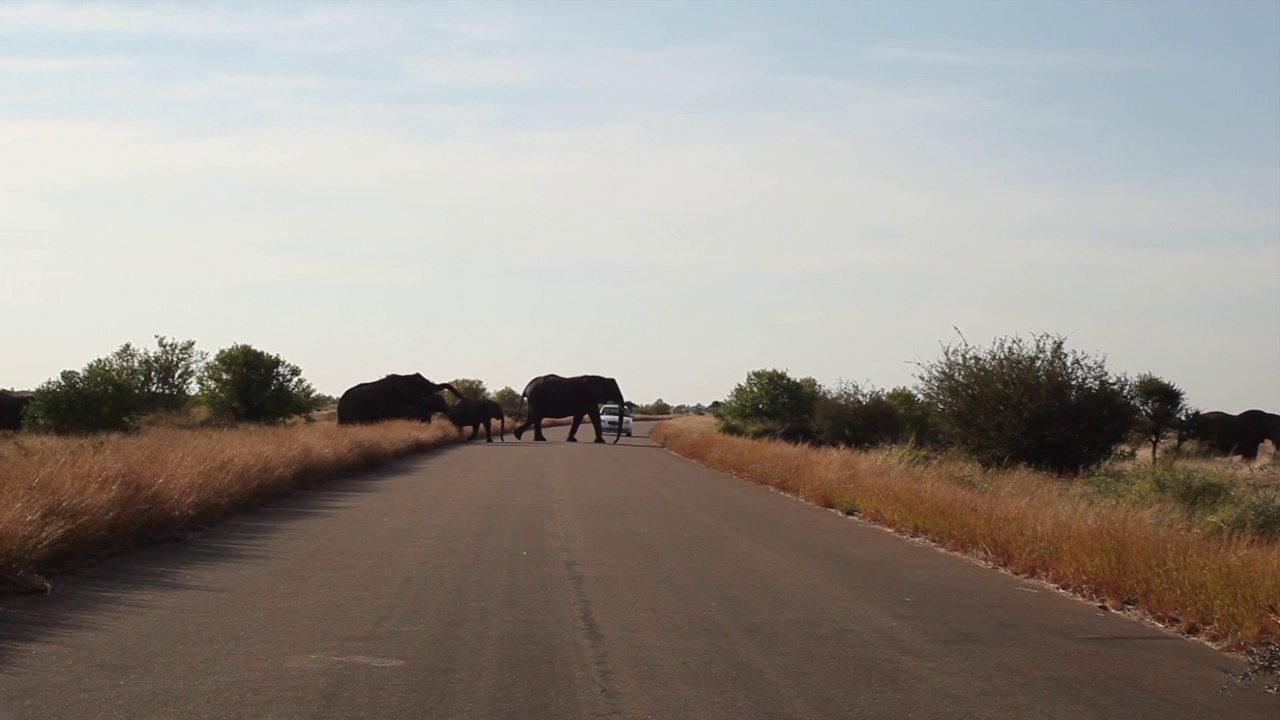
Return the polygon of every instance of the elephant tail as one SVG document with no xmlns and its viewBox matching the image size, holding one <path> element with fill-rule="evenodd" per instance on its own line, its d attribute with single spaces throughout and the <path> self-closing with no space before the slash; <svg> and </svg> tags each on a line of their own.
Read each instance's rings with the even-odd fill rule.
<svg viewBox="0 0 1280 720">
<path fill-rule="evenodd" d="M 529 390 L 534 381 L 530 381 L 522 391 L 521 398 L 517 413 L 514 419 L 518 422 L 520 422 L 525 419 L 524 412 L 525 401 L 528 397 Z"/>
</svg>

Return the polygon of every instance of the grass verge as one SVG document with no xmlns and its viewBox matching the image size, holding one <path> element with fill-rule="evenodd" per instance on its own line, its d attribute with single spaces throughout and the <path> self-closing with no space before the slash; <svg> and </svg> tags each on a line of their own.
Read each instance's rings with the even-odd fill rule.
<svg viewBox="0 0 1280 720">
<path fill-rule="evenodd" d="M 1113 609 L 1138 612 L 1164 625 L 1238 651 L 1275 639 L 1279 628 L 1267 608 L 1280 602 L 1280 543 L 1241 530 L 1209 534 L 1182 520 L 1183 515 L 1176 504 L 1156 501 L 1143 505 L 1099 501 L 1076 484 L 1028 470 L 989 471 L 959 458 L 929 458 L 902 448 L 867 452 L 830 448 L 814 448 L 721 435 L 706 417 L 661 422 L 652 432 L 652 438 L 672 451 L 716 469 L 793 494 L 818 505 L 851 514 L 1033 578 L 1038 578 Z"/>
<path fill-rule="evenodd" d="M 19 434 L 0 440 L 0 550 L 0 593 L 47 588 L 45 575 L 162 539 L 181 537 L 225 518 L 237 510 L 276 498 L 314 482 L 354 470 L 376 466 L 412 452 L 456 441 L 457 433 L 446 420 L 428 424 L 404 421 L 367 426 L 341 426 L 327 423 L 296 426 L 192 430 L 156 428 L 137 434 L 66 438 Z"/>
</svg>

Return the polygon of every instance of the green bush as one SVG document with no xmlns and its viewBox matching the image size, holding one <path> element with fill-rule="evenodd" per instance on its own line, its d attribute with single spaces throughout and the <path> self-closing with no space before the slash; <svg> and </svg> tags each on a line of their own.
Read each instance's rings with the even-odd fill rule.
<svg viewBox="0 0 1280 720">
<path fill-rule="evenodd" d="M 142 409 L 139 393 L 131 378 L 121 375 L 108 358 L 91 361 L 82 371 L 67 370 L 39 386 L 26 410 L 26 426 L 34 430 L 51 432 L 62 435 L 129 431 L 136 428 L 137 419 Z"/>
<path fill-rule="evenodd" d="M 29 411 L 30 428 L 63 434 L 134 430 L 142 416 L 183 410 L 191 399 L 193 382 L 204 355 L 196 350 L 194 341 L 177 341 L 156 335 L 157 349 L 139 348 L 127 342 L 109 355 L 92 361 L 79 371 L 65 371 L 40 387 Z"/>
<path fill-rule="evenodd" d="M 297 415 L 307 416 L 319 405 L 317 393 L 302 376 L 301 369 L 280 357 L 243 344 L 236 344 L 219 351 L 202 369 L 198 377 L 201 397 L 216 418 L 244 422 L 275 424 Z"/>
<path fill-rule="evenodd" d="M 744 382 L 737 385 L 716 411 L 717 417 L 747 424 L 779 426 L 788 422 L 807 421 L 812 417 L 817 400 L 821 397 L 821 388 L 813 378 L 794 379 L 786 371 L 773 369 L 751 371 Z"/>
<path fill-rule="evenodd" d="M 185 409 L 192 398 L 196 379 L 207 354 L 196 349 L 194 340 L 178 341 L 156 335 L 157 348 L 154 352 L 145 348 L 136 352 L 135 370 L 144 412 L 177 412 Z M 131 346 L 125 345 L 118 353 Z"/>
<path fill-rule="evenodd" d="M 521 402 L 521 393 L 508 386 L 504 386 L 503 388 L 493 393 L 493 398 L 502 407 L 505 414 L 511 417 L 517 417 Z"/>
<path fill-rule="evenodd" d="M 472 400 L 480 400 L 489 399 L 489 393 L 483 380 L 472 378 L 459 378 L 453 380 L 449 383 L 461 393 L 464 398 Z M 449 392 L 447 396 L 451 402 L 456 399 Z"/>
<path fill-rule="evenodd" d="M 889 391 L 884 397 L 897 408 L 902 427 L 902 440 L 912 443 L 932 445 L 939 444 L 940 433 L 929 406 L 917 393 L 908 388 L 899 386 Z"/>
<path fill-rule="evenodd" d="M 1257 491 L 1245 493 L 1225 512 L 1220 514 L 1218 521 L 1226 530 L 1241 531 L 1265 538 L 1275 539 L 1280 538 L 1280 491 L 1273 489 L 1269 491 Z"/>
<path fill-rule="evenodd" d="M 717 422 L 717 428 L 719 432 L 740 437 L 759 439 L 769 437 L 777 431 L 779 425 L 764 423 L 755 423 L 723 418 Z"/>
<path fill-rule="evenodd" d="M 1191 468 L 1171 465 L 1162 465 L 1155 468 L 1151 474 L 1151 479 L 1155 491 L 1171 498 L 1184 508 L 1193 511 L 1201 511 L 1221 506 L 1225 502 L 1231 499 L 1235 482 L 1224 474 L 1202 471 Z"/>
<path fill-rule="evenodd" d="M 1155 466 L 1137 466 L 1130 463 L 1103 466 L 1082 479 L 1083 486 L 1091 497 L 1138 507 L 1150 505 L 1156 500 L 1162 498 L 1172 502 L 1185 511 L 1187 520 L 1206 533 L 1241 532 L 1263 538 L 1280 539 L 1280 489 L 1271 478 L 1264 475 L 1260 481 L 1242 478 L 1224 470 L 1174 464 L 1163 462 Z"/>
<path fill-rule="evenodd" d="M 1041 333 L 1027 340 L 1018 337 L 998 339 L 989 349 L 978 348 L 965 342 L 944 347 L 941 359 L 921 365 L 920 384 L 922 398 L 933 407 L 938 424 L 954 444 L 986 466 L 1003 466 L 1021 464 L 1058 473 L 1077 473 L 1108 459 L 1114 446 L 1125 439 L 1131 429 L 1135 412 L 1126 380 L 1110 375 L 1103 361 L 1066 349 L 1064 338 Z"/>
<path fill-rule="evenodd" d="M 872 388 L 864 389 L 854 383 L 846 382 L 831 390 L 827 390 L 815 405 L 813 424 L 823 442 L 859 448 L 898 443 L 903 437 L 904 425 L 897 406 L 881 390 Z"/>
</svg>

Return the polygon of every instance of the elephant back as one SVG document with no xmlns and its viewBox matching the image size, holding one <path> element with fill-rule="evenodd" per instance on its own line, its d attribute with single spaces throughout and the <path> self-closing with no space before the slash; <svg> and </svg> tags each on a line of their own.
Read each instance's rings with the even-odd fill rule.
<svg viewBox="0 0 1280 720">
<path fill-rule="evenodd" d="M 377 422 L 392 419 L 408 419 L 429 421 L 434 414 L 449 412 L 448 404 L 437 392 L 440 387 L 426 380 L 420 374 L 410 375 L 388 375 L 379 380 L 358 384 L 348 389 L 340 398 L 338 404 L 338 424 L 356 424 Z"/>
</svg>

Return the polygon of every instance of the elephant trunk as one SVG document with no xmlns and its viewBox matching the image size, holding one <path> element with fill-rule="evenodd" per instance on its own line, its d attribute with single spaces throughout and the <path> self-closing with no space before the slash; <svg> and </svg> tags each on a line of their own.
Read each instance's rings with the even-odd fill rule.
<svg viewBox="0 0 1280 720">
<path fill-rule="evenodd" d="M 627 410 L 624 398 L 619 394 L 618 400 L 619 404 L 617 428 L 615 436 L 614 444 L 617 444 L 621 437 L 625 418 L 625 414 Z"/>
<path fill-rule="evenodd" d="M 462 400 L 466 398 L 453 386 L 447 383 L 444 383 L 439 386 L 439 390 L 440 389 L 448 390 L 453 393 L 458 400 Z"/>
</svg>

